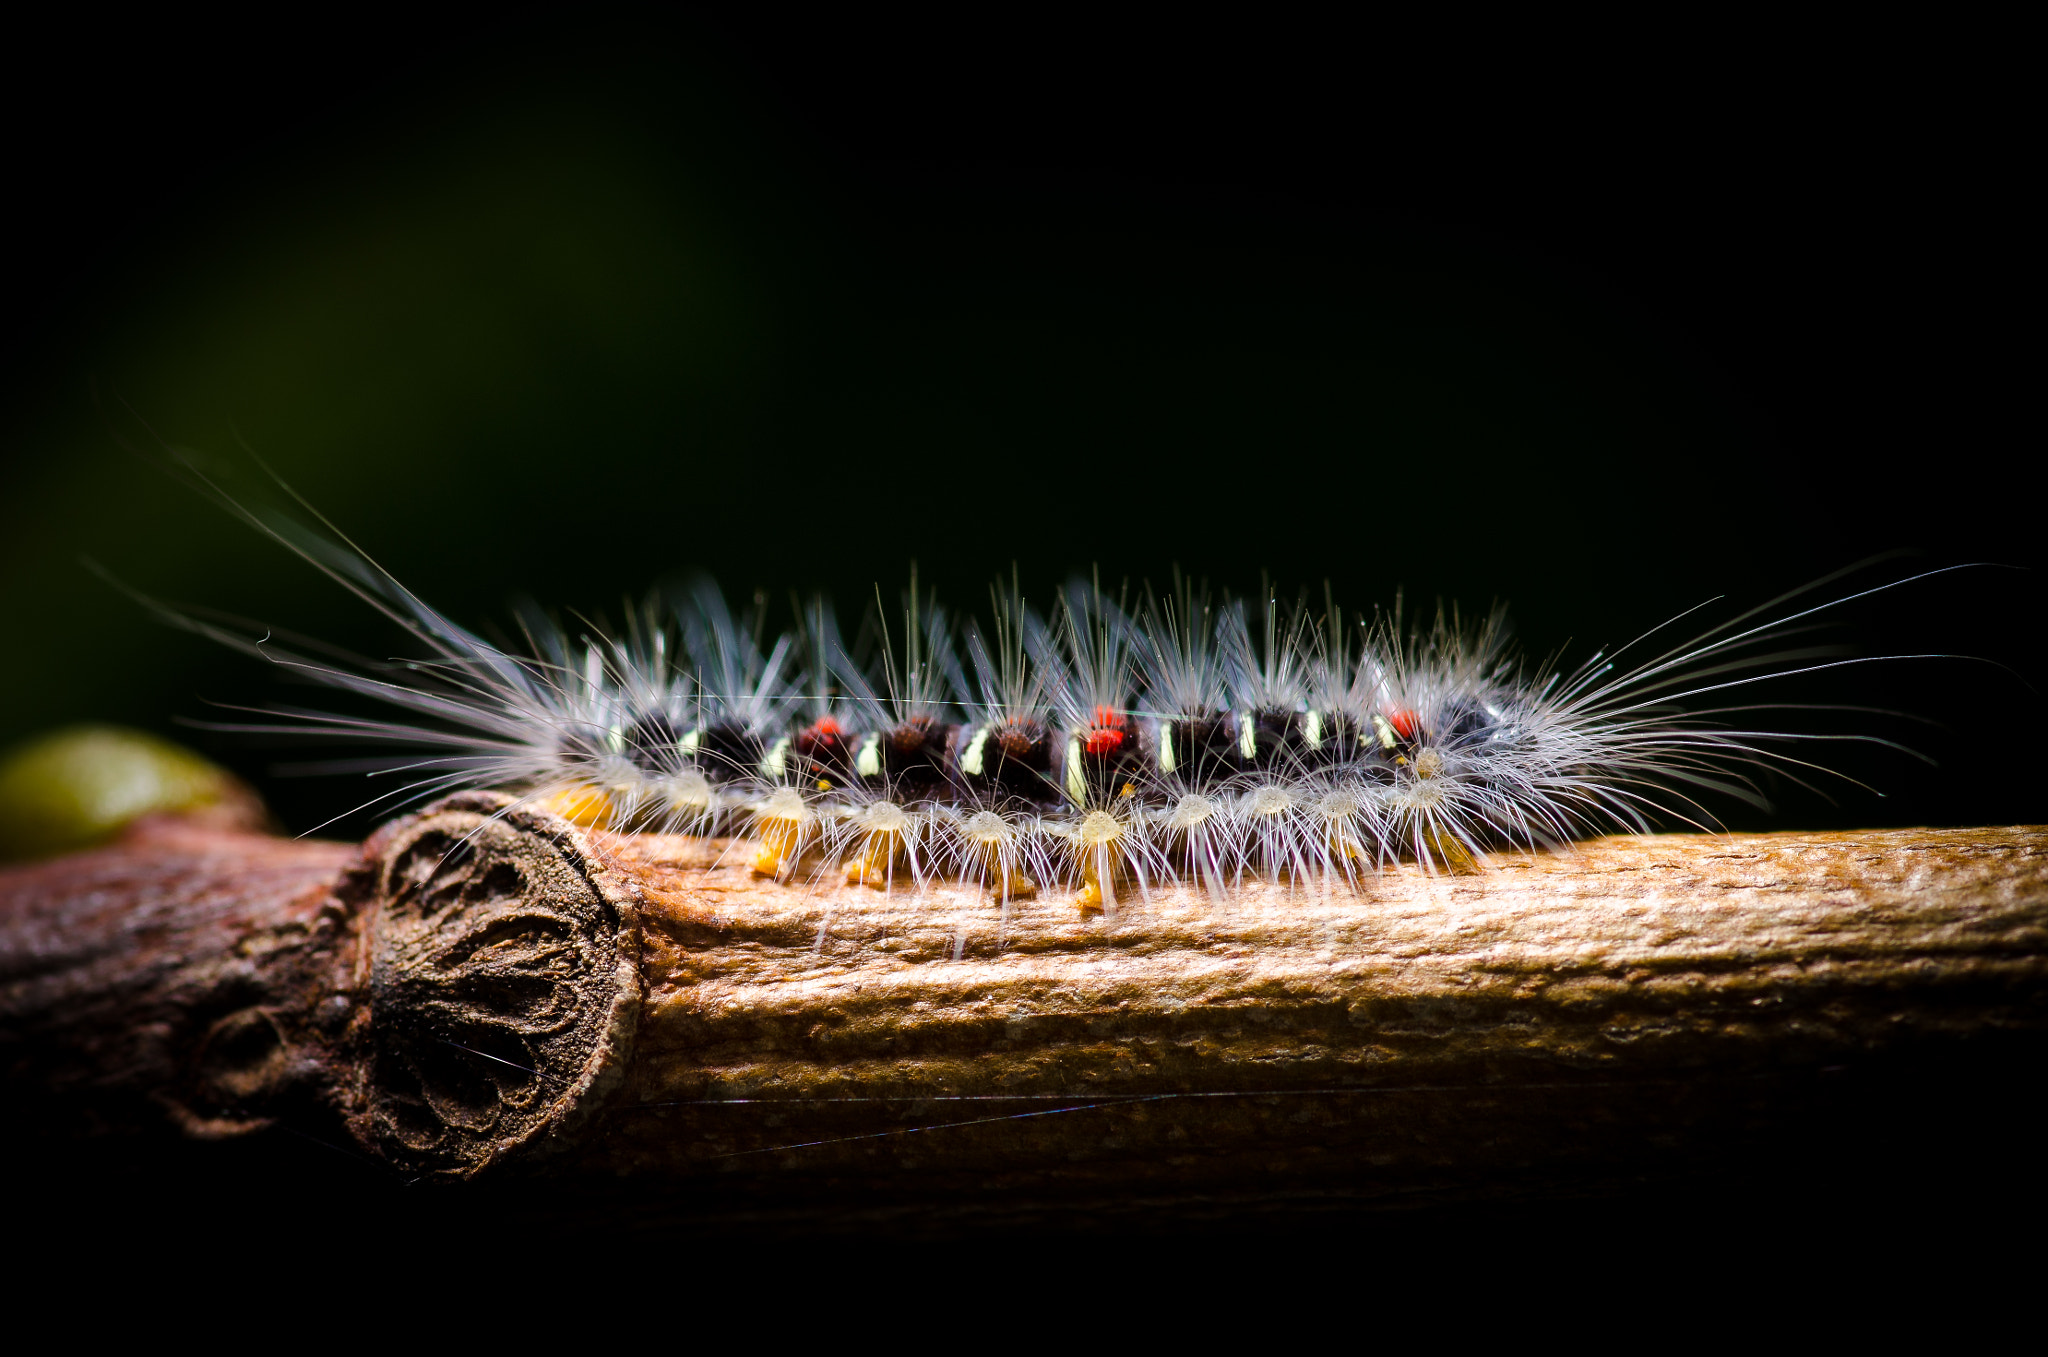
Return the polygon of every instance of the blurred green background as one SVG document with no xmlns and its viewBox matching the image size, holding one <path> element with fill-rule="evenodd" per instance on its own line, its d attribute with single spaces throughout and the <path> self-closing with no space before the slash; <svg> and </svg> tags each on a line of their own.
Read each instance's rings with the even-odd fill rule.
<svg viewBox="0 0 2048 1357">
<path fill-rule="evenodd" d="M 893 596 L 908 562 L 966 607 L 1014 560 L 1040 599 L 1072 569 L 1159 580 L 1175 565 L 1241 592 L 1270 570 L 1287 593 L 1327 581 L 1351 604 L 1508 601 L 1525 647 L 1583 654 L 1720 593 L 1750 604 L 1878 551 L 1917 550 L 1877 575 L 1982 558 L 2028 567 L 2039 558 L 2031 458 L 1996 414 L 2018 362 L 1984 318 L 2001 308 L 2000 206 L 1872 119 L 1860 132 L 1687 117 L 1677 96 L 1646 124 L 1554 98 L 1463 125 L 1329 62 L 1299 67 L 1219 50 L 1205 68 L 1030 48 L 933 66 L 866 29 L 788 36 L 763 25 L 555 29 L 528 21 L 344 48 L 313 76 L 266 72 L 52 134 L 36 170 L 50 205 L 11 352 L 0 485 L 0 580 L 10 623 L 0 743 L 76 720 L 122 721 L 191 742 L 252 780 L 298 830 L 354 805 L 361 784 L 276 777 L 271 765 L 307 755 L 180 728 L 223 704 L 311 701 L 262 665 L 161 626 L 78 563 L 86 555 L 135 588 L 388 655 L 401 641 L 356 600 L 179 485 L 146 452 L 161 442 L 232 460 L 249 448 L 416 592 L 471 626 L 502 617 L 514 594 L 598 614 L 676 570 L 708 568 L 732 591 L 827 588 L 851 618 L 878 581 Z M 1881 751 L 1846 749 L 1838 763 L 1887 792 L 1828 802 L 1787 786 L 1776 818 L 1722 806 L 1736 825 L 2044 820 L 2029 680 L 2041 681 L 2037 575 L 1978 571 L 1845 612 L 1843 640 L 1868 653 L 1962 652 L 2011 666 L 1900 664 L 1785 693 L 1910 711 L 1943 724 L 1851 721 L 1934 754 L 1939 773 Z M 1899 178 L 1950 192 L 1946 234 L 1885 206 Z"/>
</svg>

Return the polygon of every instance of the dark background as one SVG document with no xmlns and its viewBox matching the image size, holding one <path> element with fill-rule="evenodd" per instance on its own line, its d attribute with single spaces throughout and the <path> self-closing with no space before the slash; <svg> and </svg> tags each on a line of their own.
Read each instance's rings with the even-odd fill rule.
<svg viewBox="0 0 2048 1357">
<path fill-rule="evenodd" d="M 173 726 L 222 702 L 308 701 L 261 665 L 164 628 L 77 563 L 89 555 L 134 588 L 389 655 L 403 643 L 352 598 L 188 492 L 133 449 L 168 443 L 226 459 L 249 447 L 419 594 L 471 626 L 504 617 L 512 595 L 615 617 L 622 597 L 682 568 L 707 567 L 733 591 L 829 588 L 854 615 L 878 580 L 893 597 L 909 562 L 968 607 L 1013 560 L 1040 600 L 1073 568 L 1162 580 L 1175 563 L 1225 589 L 1333 587 L 1352 606 L 1508 603 L 1524 649 L 1581 656 L 1715 595 L 1751 605 L 1874 554 L 1907 549 L 1858 581 L 1969 561 L 2038 565 L 2032 267 L 2020 244 L 2038 233 L 2010 142 L 2021 108 L 1989 54 L 1728 32 L 1681 49 L 1641 34 L 1629 65 L 1549 31 L 1545 48 L 1385 30 L 939 32 L 924 24 L 706 18 L 671 26 L 517 18 L 271 40 L 186 27 L 78 40 L 54 53 L 65 97 L 18 95 L 24 146 L 0 486 L 0 572 L 12 625 L 0 741 L 76 719 L 118 719 L 191 740 L 256 780 L 295 830 L 355 804 L 361 784 L 276 778 L 281 752 Z M 1977 569 L 1842 611 L 1836 639 L 1864 654 L 1958 652 L 2011 666 L 1919 661 L 1839 672 L 1777 695 L 1895 709 L 1942 724 L 1791 714 L 1782 723 L 1900 738 L 1940 764 L 1831 745 L 1828 760 L 1887 795 L 1833 783 L 1837 802 L 1781 785 L 1773 814 L 1717 805 L 1737 827 L 2048 820 L 2036 721 L 2042 586 L 2033 572 Z"/>
<path fill-rule="evenodd" d="M 1368 16 L 1341 30 L 1280 19 L 1215 29 L 1044 19 L 985 27 L 768 14 L 683 22 L 354 18 L 295 33 L 179 19 L 25 39 L 9 91 L 13 242 L 0 431 L 0 588 L 9 621 L 0 744 L 75 719 L 123 720 L 194 742 L 255 780 L 295 831 L 355 804 L 357 784 L 273 777 L 278 752 L 177 726 L 221 703 L 307 700 L 260 664 L 160 626 L 77 563 L 90 555 L 134 587 L 388 654 L 399 640 L 353 599 L 164 475 L 152 439 L 227 457 L 245 442 L 417 592 L 471 625 L 501 616 L 513 594 L 597 612 L 679 568 L 709 567 L 732 589 L 830 588 L 849 612 L 908 562 L 967 605 L 1014 560 L 1039 597 L 1074 567 L 1160 579 L 1175 562 L 1221 586 L 1335 587 L 1351 604 L 1508 601 L 1526 649 L 1584 654 L 1714 595 L 1750 605 L 1881 552 L 1872 582 L 1958 562 L 1997 561 L 1845 610 L 1837 639 L 1861 652 L 1983 656 L 1845 670 L 1781 696 L 1894 708 L 1936 723 L 1790 713 L 1787 724 L 1905 738 L 1940 764 L 1832 745 L 1829 759 L 1887 794 L 1780 792 L 1775 814 L 1720 807 L 1740 827 L 2048 821 L 2038 704 L 2042 665 L 2035 166 L 2009 35 L 1976 31 L 1500 30 L 1454 16 L 1434 32 Z M 1922 1260 L 2040 1199 L 2021 1138 L 2033 1076 L 2001 1048 L 1913 1078 L 1887 1076 L 1707 1183 L 1342 1225 L 1346 1248 L 1459 1259 L 1460 1278 L 1523 1240 L 1654 1256 L 1720 1241 L 1845 1257 L 1914 1229 Z M 396 1208 L 323 1149 L 278 1143 L 256 1173 L 240 1148 L 189 1149 L 73 1200 L 106 1166 L 16 1156 L 11 1196 L 44 1189 L 61 1229 L 169 1258 L 207 1217 L 226 1235 L 328 1240 Z M 487 1244 L 499 1218 L 442 1200 L 405 1216 Z M 1339 1227 L 1257 1233 L 1281 1267 Z"/>
<path fill-rule="evenodd" d="M 2030 210 L 2010 153 L 2020 105 L 1988 55 L 1727 32 L 1678 51 L 1640 34 L 1637 63 L 1612 63 L 1557 32 L 1539 49 L 1396 31 L 967 31 L 708 16 L 662 28 L 537 16 L 292 39 L 184 27 L 73 41 L 55 55 L 67 96 L 17 96 L 24 144 L 0 487 L 0 572 L 12 627 L 0 740 L 94 717 L 172 732 L 253 777 L 295 830 L 354 805 L 359 785 L 275 778 L 282 752 L 172 726 L 221 702 L 307 701 L 259 664 L 160 626 L 77 563 L 86 554 L 138 589 L 389 656 L 402 642 L 348 595 L 190 494 L 134 450 L 173 443 L 226 459 L 249 447 L 416 592 L 469 625 L 504 617 L 513 594 L 596 613 L 678 569 L 709 568 L 732 591 L 831 588 L 849 614 L 914 560 L 948 598 L 972 607 L 1013 560 L 1040 601 L 1073 568 L 1161 580 L 1174 563 L 1230 589 L 1332 587 L 1352 606 L 1507 603 L 1527 651 L 1583 655 L 1716 595 L 1751 605 L 1877 553 L 1912 551 L 1855 580 L 1971 561 L 2039 565 L 2036 419 L 2019 413 L 2034 365 Z M 1891 708 L 1943 724 L 1792 714 L 1782 724 L 1902 738 L 1940 765 L 1833 744 L 1828 761 L 1887 795 L 1833 783 L 1835 802 L 1782 785 L 1773 815 L 1716 805 L 1737 828 L 2048 820 L 2033 711 L 2042 678 L 2038 574 L 1984 569 L 1916 585 L 1837 615 L 1857 653 L 1961 653 L 2011 666 L 1924 660 L 1838 672 L 1777 696 Z"/>
</svg>

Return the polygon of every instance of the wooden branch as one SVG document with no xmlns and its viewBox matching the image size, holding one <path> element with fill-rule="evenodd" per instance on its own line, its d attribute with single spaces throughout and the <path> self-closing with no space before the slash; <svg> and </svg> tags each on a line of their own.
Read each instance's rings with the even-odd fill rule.
<svg viewBox="0 0 2048 1357">
<path fill-rule="evenodd" d="M 1472 1195 L 1706 1160 L 1781 1120 L 1832 1068 L 2003 1042 L 2036 1059 L 2048 1030 L 2048 828 L 1603 839 L 1556 857 L 1499 856 L 1474 874 L 1437 878 L 1399 867 L 1354 889 L 1248 883 L 1222 899 L 1162 889 L 1094 914 L 1052 897 L 999 906 L 985 890 L 786 886 L 752 877 L 744 849 L 718 842 L 599 833 L 476 795 L 385 827 L 359 850 L 153 821 L 112 847 L 0 874 L 0 1000 L 8 1071 L 47 1125 L 71 1133 L 159 1122 L 205 1137 L 330 1117 L 367 1153 L 409 1175 L 630 1179 L 733 1212 L 1017 1211 L 1050 1203 Z"/>
</svg>

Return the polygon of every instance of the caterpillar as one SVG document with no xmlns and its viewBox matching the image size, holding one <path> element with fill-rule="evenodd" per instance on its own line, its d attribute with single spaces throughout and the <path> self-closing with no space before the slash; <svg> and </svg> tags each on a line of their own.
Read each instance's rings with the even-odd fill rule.
<svg viewBox="0 0 2048 1357">
<path fill-rule="evenodd" d="M 940 879 L 979 885 L 1007 916 L 1017 902 L 1052 893 L 1089 912 L 1168 883 L 1222 897 L 1246 879 L 1354 891 L 1396 861 L 1434 873 L 1471 871 L 1487 851 L 1553 849 L 1596 833 L 1714 824 L 1702 793 L 1765 805 L 1755 774 L 1768 766 L 1800 781 L 1827 770 L 1791 752 L 1803 740 L 1855 739 L 1904 748 L 1875 736 L 1798 734 L 1750 727 L 1744 690 L 1760 682 L 1864 661 L 1795 640 L 1820 612 L 1943 570 L 1788 609 L 1835 574 L 1673 643 L 1664 638 L 1697 609 L 1568 668 L 1519 661 L 1499 610 L 1470 625 L 1453 609 L 1409 626 L 1400 605 L 1372 617 L 1263 586 L 1251 599 L 1217 594 L 1177 571 L 1163 592 L 1077 578 L 1035 607 L 1015 571 L 991 588 L 987 614 L 958 619 L 912 579 L 898 612 L 876 604 L 852 646 L 823 598 L 798 604 L 793 628 L 770 638 L 764 602 L 739 615 L 709 578 L 637 600 L 620 628 L 563 624 L 527 604 L 518 613 L 518 643 L 490 641 L 433 610 L 329 524 L 242 503 L 204 481 L 212 497 L 386 614 L 420 646 L 414 658 L 384 664 L 327 658 L 144 599 L 166 619 L 398 712 L 397 718 L 284 708 L 220 729 L 365 741 L 395 754 L 355 765 L 397 780 L 371 804 L 393 809 L 466 789 L 501 789 L 590 827 L 745 841 L 761 877 L 920 891 Z"/>
</svg>

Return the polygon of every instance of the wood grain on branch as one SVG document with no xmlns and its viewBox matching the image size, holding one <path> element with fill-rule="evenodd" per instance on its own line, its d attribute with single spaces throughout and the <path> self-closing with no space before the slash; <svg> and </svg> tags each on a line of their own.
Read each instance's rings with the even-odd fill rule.
<svg viewBox="0 0 2048 1357">
<path fill-rule="evenodd" d="M 0 1007 L 14 1098 L 66 1133 L 162 1124 L 210 1137 L 324 1117 L 363 1152 L 409 1176 L 529 1175 L 633 1181 L 756 1209 L 1005 1209 L 1026 1201 L 1220 1200 L 1291 1193 L 1387 1200 L 1496 1190 L 1708 1157 L 1768 1127 L 1834 1070 L 2003 1042 L 2037 1055 L 2048 1032 L 2048 828 L 1608 838 L 1557 856 L 1503 856 L 1452 878 L 1397 867 L 1357 889 L 1247 883 L 1222 899 L 1158 888 L 1099 914 L 1047 897 L 1000 908 L 983 889 L 804 888 L 753 878 L 748 854 L 716 841 L 602 834 L 476 795 L 387 826 L 359 849 L 154 821 L 107 848 L 0 874 Z"/>
</svg>

